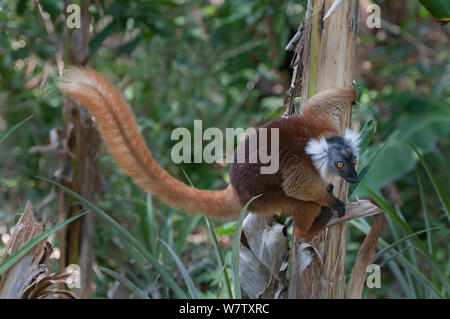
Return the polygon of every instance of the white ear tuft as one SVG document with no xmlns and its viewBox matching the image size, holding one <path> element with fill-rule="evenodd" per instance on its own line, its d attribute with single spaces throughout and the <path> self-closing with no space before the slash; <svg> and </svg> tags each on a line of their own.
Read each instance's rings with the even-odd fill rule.
<svg viewBox="0 0 450 319">
<path fill-rule="evenodd" d="M 310 155 L 314 165 L 322 177 L 326 178 L 327 174 L 328 154 L 328 145 L 326 140 L 323 136 L 322 138 L 318 139 L 313 138 L 308 141 L 305 151 L 308 155 Z"/>
<path fill-rule="evenodd" d="M 361 137 L 359 132 L 355 130 L 349 129 L 347 128 L 345 132 L 344 138 L 345 140 L 349 145 L 352 149 L 353 151 L 357 156 L 359 153 L 359 146 L 361 141 Z"/>
</svg>

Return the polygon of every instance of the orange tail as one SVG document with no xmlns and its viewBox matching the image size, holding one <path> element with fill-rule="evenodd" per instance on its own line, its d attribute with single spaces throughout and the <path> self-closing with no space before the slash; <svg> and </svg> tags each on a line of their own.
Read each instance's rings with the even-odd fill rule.
<svg viewBox="0 0 450 319">
<path fill-rule="evenodd" d="M 111 154 L 115 157 L 119 165 L 136 183 L 147 191 L 160 197 L 163 202 L 175 208 L 182 209 L 188 213 L 203 213 L 208 216 L 215 217 L 226 216 L 239 213 L 242 207 L 235 191 L 231 184 L 225 190 L 215 191 L 202 190 L 188 186 L 169 175 L 153 158 L 137 128 L 133 114 L 117 89 L 103 76 L 92 69 L 85 67 L 72 67 L 66 71 L 63 77 L 57 84 L 60 90 L 82 102 L 91 112 L 94 116 Z"/>
</svg>

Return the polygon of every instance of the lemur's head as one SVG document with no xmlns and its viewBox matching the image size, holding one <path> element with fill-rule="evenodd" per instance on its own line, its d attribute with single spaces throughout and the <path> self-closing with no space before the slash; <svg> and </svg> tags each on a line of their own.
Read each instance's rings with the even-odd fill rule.
<svg viewBox="0 0 450 319">
<path fill-rule="evenodd" d="M 307 154 L 311 156 L 312 162 L 322 177 L 326 179 L 332 176 L 340 176 L 350 183 L 358 183 L 358 177 L 355 168 L 357 162 L 360 140 L 360 136 L 359 132 L 347 128 L 344 137 L 340 136 L 333 136 L 323 137 L 319 139 L 311 139 L 307 144 L 305 150 Z"/>
</svg>

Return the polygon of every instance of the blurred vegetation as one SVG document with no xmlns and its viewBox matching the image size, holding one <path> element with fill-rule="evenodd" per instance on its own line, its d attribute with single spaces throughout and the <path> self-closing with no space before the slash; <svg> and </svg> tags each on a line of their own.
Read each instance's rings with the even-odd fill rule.
<svg viewBox="0 0 450 319">
<path fill-rule="evenodd" d="M 283 51 L 303 18 L 305 1 L 171 0 L 111 1 L 105 7 L 103 0 L 91 5 L 93 36 L 90 43 L 90 65 L 106 75 L 115 83 L 133 108 L 140 128 L 153 154 L 163 167 L 185 182 L 201 188 L 219 189 L 228 183 L 227 167 L 205 164 L 184 164 L 178 168 L 170 159 L 172 129 L 179 127 L 193 128 L 193 119 L 201 119 L 204 127 L 249 127 L 280 116 L 283 111 L 283 97 L 290 84 L 292 54 Z M 383 20 L 381 29 L 367 29 L 362 18 L 360 25 L 356 81 L 360 94 L 359 102 L 354 108 L 353 118 L 356 126 L 373 125 L 373 137 L 360 162 L 360 169 L 369 168 L 361 182 L 351 195 L 355 198 L 370 197 L 386 211 L 387 223 L 380 242 L 380 249 L 396 243 L 375 262 L 382 264 L 382 289 L 365 289 L 364 296 L 374 298 L 447 296 L 450 268 L 448 218 L 450 139 L 450 88 L 449 25 L 441 26 L 418 1 L 379 0 Z M 39 1 L 54 30 L 53 34 L 34 1 L 0 1 L 0 237 L 0 252 L 27 199 L 40 207 L 37 216 L 56 225 L 58 208 L 56 199 L 45 205 L 39 206 L 52 189 L 52 185 L 34 176 L 51 178 L 60 167 L 56 152 L 30 153 L 30 147 L 48 144 L 50 131 L 61 126 L 62 97 L 53 84 L 58 75 L 54 58 L 61 43 L 63 1 Z M 95 257 L 94 276 L 96 297 L 128 296 L 128 289 L 135 296 L 148 295 L 153 298 L 176 297 L 176 291 L 167 289 L 167 284 L 146 255 L 155 256 L 186 294 L 195 290 L 200 297 L 229 297 L 223 268 L 217 266 L 218 256 L 203 216 L 187 216 L 147 197 L 118 167 L 105 151 L 100 162 L 104 182 L 103 197 L 95 204 L 119 223 L 115 226 L 103 218 L 99 221 L 93 246 Z M 368 227 L 366 220 L 351 222 L 348 241 L 347 265 L 350 270 Z M 218 240 L 227 273 L 232 274 L 232 232 L 221 226 Z M 142 246 L 140 250 L 126 240 L 125 230 Z M 30 116 L 34 116 L 7 136 L 8 129 Z M 186 269 L 182 270 L 174 255 L 178 256 Z M 227 221 L 213 221 L 217 227 Z M 195 287 L 189 286 L 186 273 Z"/>
</svg>

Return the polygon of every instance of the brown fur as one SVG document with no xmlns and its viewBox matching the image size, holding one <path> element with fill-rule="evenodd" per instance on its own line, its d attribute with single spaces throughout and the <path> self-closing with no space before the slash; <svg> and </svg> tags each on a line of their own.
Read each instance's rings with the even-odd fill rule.
<svg viewBox="0 0 450 319">
<path fill-rule="evenodd" d="M 272 128 L 279 127 L 280 147 L 280 168 L 277 173 L 269 175 L 260 175 L 260 163 L 232 163 L 230 169 L 231 184 L 225 189 L 217 191 L 202 190 L 188 186 L 169 175 L 153 158 L 137 128 L 133 114 L 121 95 L 105 77 L 87 67 L 70 68 L 57 85 L 65 93 L 79 100 L 90 110 L 96 121 L 110 151 L 120 166 L 139 186 L 161 198 L 164 202 L 173 207 L 182 209 L 188 213 L 201 213 L 213 217 L 221 217 L 239 213 L 245 203 L 255 196 L 263 194 L 248 207 L 252 212 L 272 214 L 280 210 L 293 215 L 296 235 L 300 237 L 311 236 L 323 226 L 325 218 L 321 214 L 321 205 L 335 209 L 341 202 L 328 191 L 328 184 L 321 178 L 304 149 L 309 139 L 338 134 L 333 118 L 339 115 L 343 105 L 349 104 L 356 99 L 356 88 L 327 90 L 313 97 L 305 106 L 302 114 L 270 121 L 261 127 Z M 244 147 L 248 144 L 244 143 L 238 147 Z M 270 141 L 270 129 L 267 140 Z"/>
</svg>

